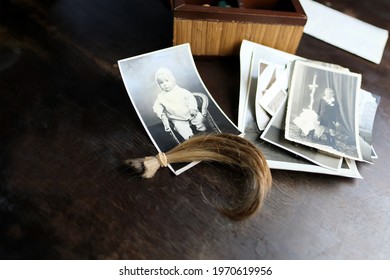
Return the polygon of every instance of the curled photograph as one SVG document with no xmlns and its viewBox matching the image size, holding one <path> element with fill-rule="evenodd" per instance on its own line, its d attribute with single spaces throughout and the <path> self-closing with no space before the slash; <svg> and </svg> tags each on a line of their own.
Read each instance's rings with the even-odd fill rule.
<svg viewBox="0 0 390 280">
<path fill-rule="evenodd" d="M 196 67 L 188 44 L 181 45 L 117 61 L 128 94 L 139 117 L 153 143 L 159 152 L 165 152 L 195 135 L 215 133 L 226 133 L 241 135 L 241 133 L 233 123 L 224 113 L 213 99 L 200 77 Z M 173 164 L 169 166 L 175 174 L 179 174 L 195 164 Z"/>
</svg>

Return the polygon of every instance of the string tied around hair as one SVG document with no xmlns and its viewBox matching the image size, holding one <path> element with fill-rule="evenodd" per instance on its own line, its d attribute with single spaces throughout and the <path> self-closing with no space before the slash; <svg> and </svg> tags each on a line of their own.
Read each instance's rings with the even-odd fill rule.
<svg viewBox="0 0 390 280">
<path fill-rule="evenodd" d="M 157 153 L 156 157 L 158 161 L 159 162 L 161 167 L 166 167 L 168 166 L 168 162 L 167 157 L 165 153 L 162 152 L 158 154 Z"/>
</svg>

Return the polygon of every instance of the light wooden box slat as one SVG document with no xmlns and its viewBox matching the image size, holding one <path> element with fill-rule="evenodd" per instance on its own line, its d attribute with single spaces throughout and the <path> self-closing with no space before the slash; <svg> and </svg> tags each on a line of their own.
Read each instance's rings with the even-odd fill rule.
<svg viewBox="0 0 390 280">
<path fill-rule="evenodd" d="M 264 6 L 264 1 L 260 0 L 236 0 L 228 2 L 237 4 L 231 8 L 223 8 L 214 6 L 208 7 L 202 6 L 202 3 L 207 3 L 214 4 L 219 1 L 177 0 L 172 2 L 173 8 L 174 21 L 173 44 L 177 45 L 185 43 L 190 43 L 193 55 L 220 55 L 222 56 L 238 54 L 241 43 L 244 39 L 255 42 L 287 52 L 291 53 L 295 53 L 301 39 L 307 18 L 298 0 L 268 0 L 268 6 Z M 272 7 L 276 7 L 282 5 L 283 9 L 273 10 Z"/>
</svg>

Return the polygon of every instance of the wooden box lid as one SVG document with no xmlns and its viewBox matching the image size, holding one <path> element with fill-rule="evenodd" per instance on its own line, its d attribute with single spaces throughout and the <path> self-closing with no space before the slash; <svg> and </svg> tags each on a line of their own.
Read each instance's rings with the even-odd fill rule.
<svg viewBox="0 0 390 280">
<path fill-rule="evenodd" d="M 174 18 L 201 20 L 207 20 L 226 21 L 259 23 L 274 24 L 297 25 L 305 26 L 307 19 L 306 15 L 298 0 L 228 0 L 223 1 L 231 6 L 229 8 L 217 6 L 222 1 L 214 0 L 169 0 L 174 13 Z"/>
</svg>

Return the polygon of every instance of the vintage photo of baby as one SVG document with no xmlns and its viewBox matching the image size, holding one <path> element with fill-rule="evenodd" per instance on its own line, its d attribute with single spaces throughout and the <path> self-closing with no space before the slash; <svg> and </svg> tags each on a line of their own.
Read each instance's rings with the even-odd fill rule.
<svg viewBox="0 0 390 280">
<path fill-rule="evenodd" d="M 214 100 L 204 84 L 197 70 L 188 44 L 184 44 L 117 61 L 128 94 L 135 110 L 148 135 L 159 152 L 165 152 L 195 135 L 199 134 L 226 133 L 241 135 L 237 127 L 226 115 Z M 187 165 L 176 164 L 169 167 L 177 174 L 185 170 Z"/>
<path fill-rule="evenodd" d="M 206 122 L 207 108 L 205 105 L 201 110 L 195 96 L 189 91 L 177 85 L 175 77 L 169 69 L 165 68 L 159 68 L 156 72 L 156 81 L 161 89 L 153 106 L 153 110 L 156 114 L 159 119 L 160 117 L 166 132 L 172 132 L 172 130 L 176 130 L 184 140 L 188 139 L 194 135 L 194 130 L 198 132 L 206 132 Z M 214 128 L 215 132 L 219 132 L 218 126 L 215 124 Z M 203 100 L 207 99 L 206 95 L 204 95 Z"/>
</svg>

